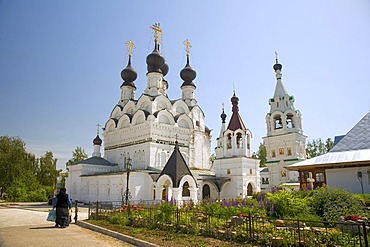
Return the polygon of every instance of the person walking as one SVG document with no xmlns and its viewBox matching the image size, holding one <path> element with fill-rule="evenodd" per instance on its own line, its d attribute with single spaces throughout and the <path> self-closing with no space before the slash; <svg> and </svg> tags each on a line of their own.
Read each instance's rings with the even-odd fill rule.
<svg viewBox="0 0 370 247">
<path fill-rule="evenodd" d="M 64 228 L 68 226 L 69 226 L 70 220 L 69 213 L 69 209 L 72 207 L 71 202 L 69 196 L 66 192 L 66 188 L 61 188 L 58 194 L 54 197 L 53 204 L 53 209 L 57 208 L 56 209 L 56 223 L 55 227 L 59 227 Z"/>
</svg>

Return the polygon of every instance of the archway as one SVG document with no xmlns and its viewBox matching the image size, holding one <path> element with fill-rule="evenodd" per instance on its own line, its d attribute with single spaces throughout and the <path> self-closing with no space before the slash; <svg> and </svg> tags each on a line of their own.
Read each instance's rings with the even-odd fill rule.
<svg viewBox="0 0 370 247">
<path fill-rule="evenodd" d="M 210 186 L 207 184 L 205 184 L 202 189 L 202 199 L 209 199 L 210 197 Z"/>
<path fill-rule="evenodd" d="M 253 189 L 251 184 L 249 183 L 247 187 L 247 196 L 252 196 L 253 192 Z"/>
</svg>

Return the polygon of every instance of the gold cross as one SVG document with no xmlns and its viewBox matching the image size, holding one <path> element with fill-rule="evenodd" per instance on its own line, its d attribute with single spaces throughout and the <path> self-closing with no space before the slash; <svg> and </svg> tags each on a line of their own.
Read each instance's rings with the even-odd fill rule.
<svg viewBox="0 0 370 247">
<path fill-rule="evenodd" d="M 186 55 L 189 56 L 190 54 L 190 48 L 192 48 L 191 44 L 187 38 L 183 43 L 185 45 L 186 49 Z"/>
<path fill-rule="evenodd" d="M 97 126 L 97 135 L 99 135 L 99 130 L 101 126 L 100 124 L 95 125 Z"/>
<path fill-rule="evenodd" d="M 128 48 L 128 52 L 129 56 L 132 56 L 132 52 L 134 48 L 136 48 L 131 40 L 127 41 L 125 44 Z"/>
<path fill-rule="evenodd" d="M 160 27 L 160 23 L 156 23 L 154 24 L 150 27 L 153 31 L 154 29 L 154 34 L 155 42 L 157 42 L 160 46 L 160 39 L 163 34 L 162 29 Z"/>
</svg>

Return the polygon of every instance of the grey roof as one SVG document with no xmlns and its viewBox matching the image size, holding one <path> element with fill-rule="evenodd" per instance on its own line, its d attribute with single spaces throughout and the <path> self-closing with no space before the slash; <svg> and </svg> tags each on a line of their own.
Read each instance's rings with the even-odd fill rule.
<svg viewBox="0 0 370 247">
<path fill-rule="evenodd" d="M 109 161 L 101 157 L 95 157 L 95 156 L 84 160 L 70 164 L 69 165 L 69 166 L 73 165 L 84 164 L 90 165 L 107 166 L 117 166 L 117 164 L 109 162 Z"/>
<path fill-rule="evenodd" d="M 260 173 L 263 172 L 261 173 L 265 172 L 268 173 L 269 172 L 269 168 L 268 167 L 264 167 L 261 171 L 260 169 Z"/>
<path fill-rule="evenodd" d="M 165 174 L 169 176 L 172 180 L 173 184 L 173 187 L 178 187 L 181 179 L 186 175 L 190 175 L 194 178 L 182 155 L 179 149 L 178 143 L 176 140 L 175 145 L 175 147 L 173 152 L 158 178 Z"/>
<path fill-rule="evenodd" d="M 340 152 L 354 150 L 370 149 L 370 112 L 369 112 L 335 145 L 330 151 L 331 152 Z"/>
<path fill-rule="evenodd" d="M 296 170 L 304 168 L 317 167 L 315 166 L 326 167 L 351 166 L 354 165 L 370 165 L 370 111 L 327 153 L 310 159 L 287 166 L 288 170 Z"/>
</svg>

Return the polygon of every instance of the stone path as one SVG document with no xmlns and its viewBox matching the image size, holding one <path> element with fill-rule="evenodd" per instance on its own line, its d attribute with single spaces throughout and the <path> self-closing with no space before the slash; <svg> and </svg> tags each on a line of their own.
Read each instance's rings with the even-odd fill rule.
<svg viewBox="0 0 370 247">
<path fill-rule="evenodd" d="M 3 247 L 50 247 L 80 246 L 87 247 L 110 247 L 133 246 L 126 243 L 96 232 L 82 228 L 74 224 L 70 224 L 70 226 L 64 229 L 60 228 L 54 228 L 54 223 L 46 221 L 46 219 L 50 206 L 39 203 L 35 204 L 20 204 L 6 205 L 6 207 L 0 204 L 0 246 Z M 86 219 L 87 215 L 87 208 L 81 208 L 81 212 L 79 214 L 79 219 Z"/>
</svg>

